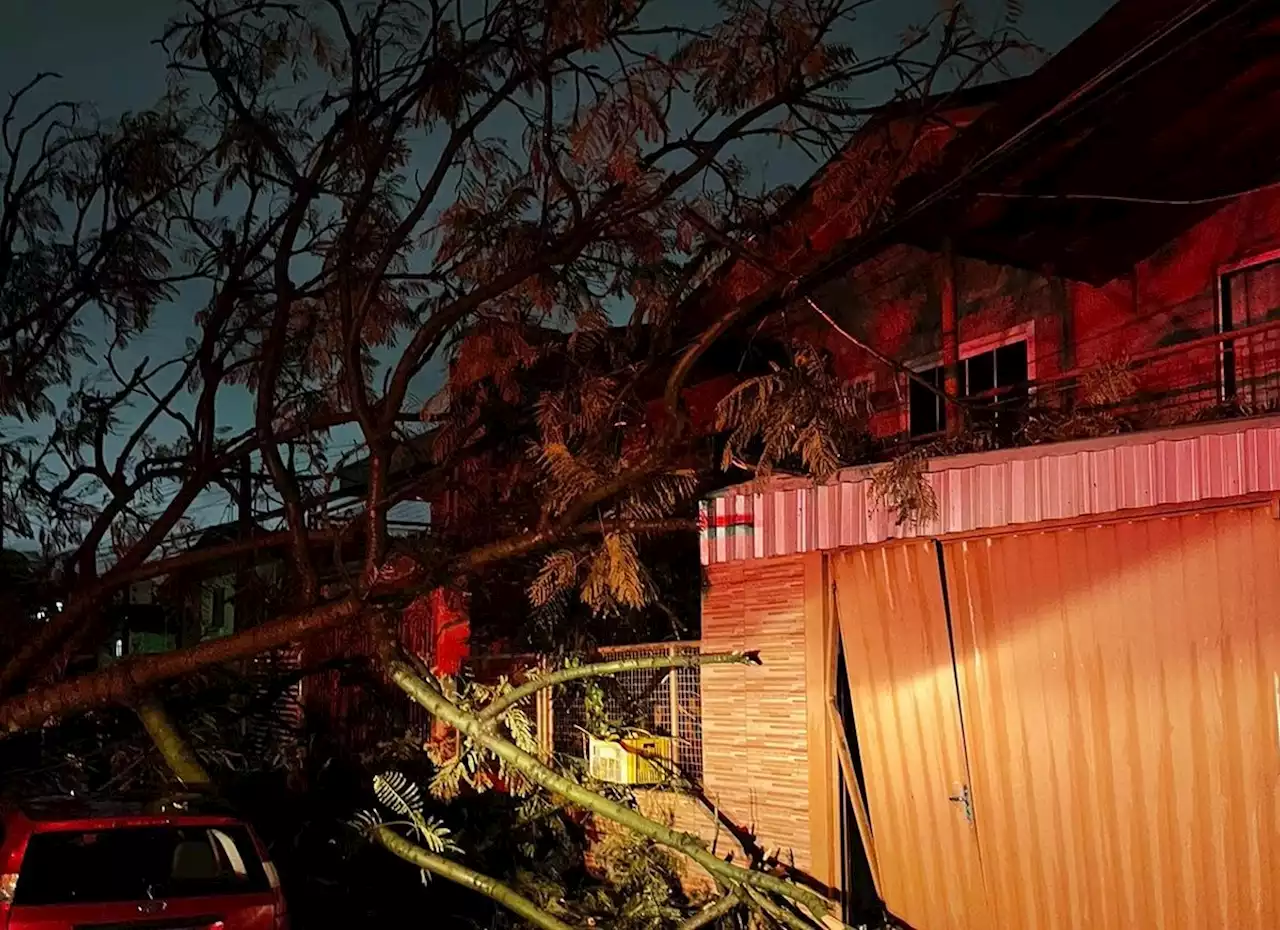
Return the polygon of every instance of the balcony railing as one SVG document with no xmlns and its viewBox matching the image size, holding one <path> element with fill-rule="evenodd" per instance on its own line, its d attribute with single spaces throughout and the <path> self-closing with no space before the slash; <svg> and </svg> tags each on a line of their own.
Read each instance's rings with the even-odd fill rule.
<svg viewBox="0 0 1280 930">
<path fill-rule="evenodd" d="M 1280 409 L 1280 319 L 1223 334 L 1211 334 L 1127 356 L 1075 367 L 1059 373 L 948 402 L 948 431 L 922 436 L 908 435 L 909 407 L 905 401 L 895 402 L 892 393 L 873 398 L 873 432 L 883 445 L 886 458 L 910 447 L 926 446 L 938 453 L 971 451 L 1088 438 L 1163 427 L 1273 413 Z"/>
</svg>

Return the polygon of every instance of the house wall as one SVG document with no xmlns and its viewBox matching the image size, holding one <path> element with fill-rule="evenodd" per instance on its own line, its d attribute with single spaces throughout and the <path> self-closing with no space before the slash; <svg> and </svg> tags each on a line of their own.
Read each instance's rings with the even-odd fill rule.
<svg viewBox="0 0 1280 930">
<path fill-rule="evenodd" d="M 1184 343 L 1216 332 L 1219 272 L 1280 248 L 1280 191 L 1267 189 L 1232 201 L 1136 266 L 1130 275 L 1100 287 L 960 256 L 954 258 L 958 340 L 961 345 L 999 335 L 1021 325 L 1031 324 L 1035 380 Z M 943 256 L 906 246 L 894 246 L 821 291 L 815 299 L 843 328 L 888 356 L 905 363 L 942 360 L 942 290 L 947 271 Z M 1163 423 L 1182 422 L 1218 400 L 1219 356 L 1217 346 L 1205 346 L 1137 367 L 1137 399 L 1168 408 Z M 810 317 L 790 322 L 791 334 L 828 347 L 845 378 L 874 375 L 875 434 L 889 436 L 902 430 L 904 380 L 838 334 L 825 321 Z M 1265 354 L 1269 371 L 1280 368 L 1280 332 L 1250 338 L 1248 347 L 1255 357 Z M 1263 314 L 1275 319 L 1277 307 L 1266 307 Z"/>
<path fill-rule="evenodd" d="M 956 676 L 984 881 L 991 911 L 986 926 L 1041 930 L 1089 927 L 1231 928 L 1253 930 L 1280 926 L 1280 822 L 1275 669 L 1280 665 L 1280 637 L 1272 620 L 1280 591 L 1280 522 L 1272 505 L 1222 508 L 1151 519 L 1114 520 L 1052 531 L 1038 530 L 948 541 L 941 546 L 956 660 Z M 894 688 L 902 704 L 919 691 L 915 679 Z M 957 926 L 903 916 L 921 930 Z"/>
<path fill-rule="evenodd" d="M 882 506 L 871 506 L 866 469 L 850 469 L 825 486 L 786 477 L 729 490 L 703 503 L 703 554 L 709 585 L 703 599 L 703 650 L 760 650 L 760 668 L 704 668 L 702 686 L 705 785 L 709 797 L 736 821 L 754 829 L 762 845 L 792 850 L 797 866 L 831 888 L 842 885 L 838 776 L 835 772 L 834 731 L 823 715 L 835 684 L 833 625 L 825 606 L 831 587 L 824 551 L 867 546 L 897 537 L 949 538 L 1034 524 L 1040 529 L 1097 520 L 1118 512 L 1166 516 L 1267 500 L 1280 490 L 1280 418 L 1212 423 L 1042 447 L 1010 449 L 931 462 L 928 477 L 939 500 L 940 519 L 923 524 L 897 524 Z"/>
</svg>

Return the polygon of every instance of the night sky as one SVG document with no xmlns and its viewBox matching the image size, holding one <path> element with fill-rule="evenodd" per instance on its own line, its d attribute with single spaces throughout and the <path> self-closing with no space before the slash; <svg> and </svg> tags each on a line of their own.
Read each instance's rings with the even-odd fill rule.
<svg viewBox="0 0 1280 930">
<path fill-rule="evenodd" d="M 92 102 L 105 117 L 152 104 L 163 88 L 165 59 L 162 50 L 150 43 L 183 5 L 175 0 L 5 0 L 0 10 L 0 85 L 8 95 L 42 69 L 61 72 L 60 96 Z M 1111 6 L 1110 0 L 1026 0 L 1022 26 L 1031 39 L 1049 52 L 1057 51 Z M 180 347 L 189 333 L 192 307 L 176 306 L 161 314 L 149 335 L 132 348 L 138 357 L 164 358 L 167 349 Z M 877 18 L 867 17 L 861 25 L 869 36 L 881 35 L 892 41 L 906 22 L 906 8 L 936 9 L 937 0 L 890 0 L 874 9 Z M 798 158 L 788 163 L 785 154 L 772 149 L 773 162 L 764 166 L 771 181 L 799 182 L 812 172 L 812 166 Z M 220 406 L 220 420 L 238 430 L 251 422 L 248 395 L 228 395 Z M 414 396 L 421 401 L 437 389 L 442 372 L 436 366 L 415 387 Z M 196 515 L 202 523 L 221 520 L 222 499 L 211 499 L 202 505 L 208 513 Z M 706 0 L 672 0 L 689 10 L 705 2 L 704 16 L 713 12 Z M 338 448 L 351 444 L 353 435 L 334 437 Z M 190 295 L 194 307 L 203 302 L 198 294 Z M 979 7 L 998 1 L 983 0 Z"/>
</svg>

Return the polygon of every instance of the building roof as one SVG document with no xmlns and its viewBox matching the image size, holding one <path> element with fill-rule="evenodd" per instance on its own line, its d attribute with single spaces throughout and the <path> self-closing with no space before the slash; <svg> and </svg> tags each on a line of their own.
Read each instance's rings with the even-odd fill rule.
<svg viewBox="0 0 1280 930">
<path fill-rule="evenodd" d="M 903 185 L 900 202 L 912 202 L 963 177 L 963 191 L 925 214 L 904 231 L 906 241 L 934 250 L 948 237 L 959 253 L 1099 284 L 1115 278 L 1234 197 L 1280 179 L 1280 6 L 1261 0 L 1124 0 L 954 139 L 933 171 Z"/>
<path fill-rule="evenodd" d="M 1100 284 L 1129 272 L 1135 264 L 1240 193 L 1280 181 L 1280 121 L 1268 117 L 1280 111 L 1280 8 L 1265 0 L 1121 0 L 1093 26 L 1028 77 L 968 89 L 937 101 L 943 113 L 964 108 L 967 114 L 935 164 L 902 180 L 894 197 L 900 218 L 866 236 L 855 234 L 825 255 L 809 254 L 817 282 L 834 278 L 897 241 L 937 250 L 948 239 L 958 253 Z M 824 167 L 776 213 L 775 227 L 812 225 L 816 218 L 808 208 Z M 699 329 L 724 307 L 711 294 L 744 260 L 729 260 L 701 290 L 707 298 L 683 325 L 682 331 Z M 920 101 L 889 104 L 868 126 L 920 112 Z M 356 462 L 342 476 L 345 491 L 360 488 L 364 463 Z M 764 234 L 758 248 L 767 255 L 772 239 L 795 246 L 796 235 Z M 708 357 L 700 369 L 727 370 Z"/>
<path fill-rule="evenodd" d="M 822 202 L 831 196 L 823 190 L 823 181 L 832 176 L 841 162 L 858 157 L 859 151 L 884 151 L 885 145 L 903 155 L 909 153 L 896 147 L 905 143 L 913 148 L 909 155 L 924 158 L 927 145 L 919 145 L 932 128 L 947 129 L 944 147 L 978 117 L 1028 79 L 1010 78 L 946 91 L 924 97 L 897 97 L 877 109 L 861 126 L 843 148 L 818 169 L 769 218 L 769 227 L 747 241 L 753 252 L 781 269 L 799 275 L 808 270 L 807 266 L 823 260 L 828 246 L 814 240 L 831 238 L 819 234 L 827 225 L 847 228 L 847 224 L 831 223 L 833 213 L 851 212 Z M 678 324 L 677 342 L 701 331 L 724 310 L 723 293 L 734 293 L 733 278 L 739 276 L 750 278 L 758 269 L 743 255 L 729 256 L 689 299 L 692 309 Z M 908 158 L 893 169 L 901 176 L 912 178 L 919 167 Z M 922 122 L 902 138 L 895 137 L 895 126 L 910 126 L 913 119 Z M 883 237 L 875 235 L 877 247 L 889 244 Z"/>
</svg>

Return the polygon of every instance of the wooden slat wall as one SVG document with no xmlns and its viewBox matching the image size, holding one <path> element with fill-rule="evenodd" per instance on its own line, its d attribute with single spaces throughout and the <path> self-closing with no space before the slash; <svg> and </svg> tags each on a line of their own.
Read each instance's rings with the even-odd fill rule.
<svg viewBox="0 0 1280 930">
<path fill-rule="evenodd" d="M 760 845 L 809 874 L 814 864 L 810 825 L 810 779 L 807 730 L 805 628 L 806 565 L 814 563 L 810 557 L 798 556 L 761 562 L 711 567 L 708 571 L 710 586 L 703 600 L 701 640 L 703 651 L 758 650 L 763 664 L 759 667 L 711 666 L 702 669 L 702 701 L 705 787 L 709 798 L 739 824 L 754 830 Z"/>
</svg>

